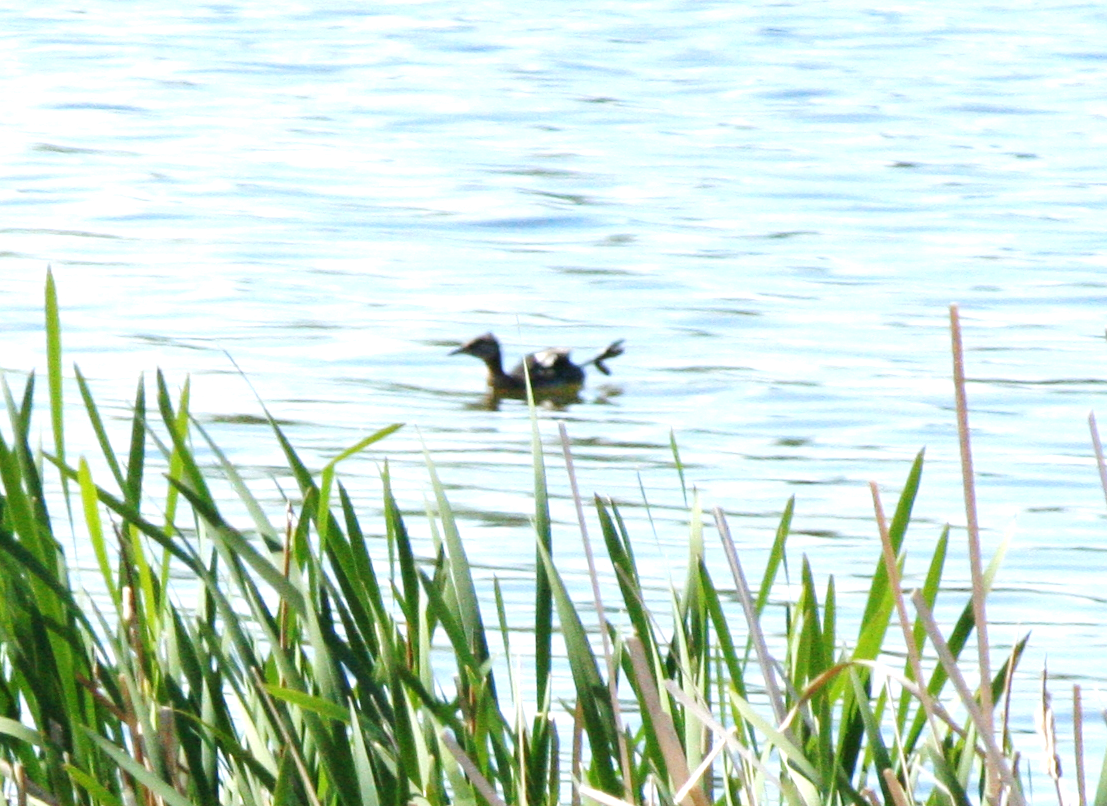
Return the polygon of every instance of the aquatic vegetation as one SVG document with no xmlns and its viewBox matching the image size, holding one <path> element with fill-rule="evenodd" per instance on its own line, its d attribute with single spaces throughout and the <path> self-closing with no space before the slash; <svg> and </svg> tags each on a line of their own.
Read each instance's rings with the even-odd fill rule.
<svg viewBox="0 0 1107 806">
<path fill-rule="evenodd" d="M 721 509 L 706 518 L 694 496 L 689 508 L 688 576 L 665 614 L 647 608 L 626 523 L 611 500 L 583 501 L 576 492 L 569 438 L 560 432 L 592 580 L 592 600 L 574 601 L 554 561 L 543 444 L 532 409 L 535 549 L 533 652 L 515 653 L 500 585 L 479 591 L 455 517 L 431 458 L 426 467 L 434 498 L 435 557 L 419 561 L 384 464 L 380 504 L 390 560 L 375 562 L 357 507 L 338 478 L 337 466 L 400 428 L 391 424 L 367 436 L 313 473 L 274 419 L 269 419 L 299 496 L 278 526 L 189 409 L 189 383 L 175 395 L 160 372 L 149 402 L 142 378 L 135 393 L 128 444 L 119 452 L 79 369 L 75 378 L 100 451 L 101 479 L 84 456 L 73 462 L 65 452 L 60 328 L 52 280 L 47 282 L 48 393 L 54 451 L 33 447 L 34 376 L 18 396 L 3 382 L 11 435 L 0 440 L 0 768 L 12 800 L 64 804 L 511 804 L 541 806 L 570 802 L 657 804 L 1022 803 L 1024 779 L 1006 722 L 1008 691 L 1026 638 L 992 671 L 981 615 L 1003 553 L 973 569 L 973 589 L 951 630 L 940 629 L 931 615 L 942 591 L 949 531 L 937 535 L 921 588 L 907 598 L 901 584 L 912 507 L 922 479 L 923 455 L 914 459 L 890 520 L 875 484 L 872 496 L 882 543 L 857 635 L 843 634 L 833 577 L 820 589 L 808 560 L 802 557 L 796 596 L 772 602 L 787 556 L 793 501 L 786 504 L 765 566 L 752 586 Z M 77 587 L 59 529 L 69 522 L 92 542 L 103 596 L 91 597 Z M 227 481 L 253 520 L 249 528 L 230 522 L 210 486 L 215 475 Z M 716 580 L 704 558 L 712 521 L 727 558 L 729 577 Z M 597 528 L 618 589 L 602 589 L 587 525 Z M 49 512 L 46 474 L 56 474 L 68 512 Z M 487 624 L 481 601 L 495 601 L 496 623 Z M 973 662 L 962 655 L 972 645 L 982 647 Z M 203 467 L 197 446 L 215 460 Z"/>
</svg>

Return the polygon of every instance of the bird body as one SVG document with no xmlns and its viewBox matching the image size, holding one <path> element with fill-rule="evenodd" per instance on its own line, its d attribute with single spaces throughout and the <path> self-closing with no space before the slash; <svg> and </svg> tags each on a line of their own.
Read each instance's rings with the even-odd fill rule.
<svg viewBox="0 0 1107 806">
<path fill-rule="evenodd" d="M 550 348 L 526 355 L 509 373 L 503 370 L 502 352 L 498 341 L 492 333 L 487 333 L 473 339 L 454 350 L 450 354 L 467 354 L 478 358 L 484 362 L 488 370 L 488 384 L 494 393 L 506 396 L 525 396 L 528 376 L 535 394 L 574 394 L 583 386 L 585 379 L 584 367 L 593 365 L 604 374 L 611 374 L 604 361 L 623 353 L 622 340 L 615 341 L 604 351 L 583 364 L 577 365 L 571 361 L 569 348 Z"/>
</svg>

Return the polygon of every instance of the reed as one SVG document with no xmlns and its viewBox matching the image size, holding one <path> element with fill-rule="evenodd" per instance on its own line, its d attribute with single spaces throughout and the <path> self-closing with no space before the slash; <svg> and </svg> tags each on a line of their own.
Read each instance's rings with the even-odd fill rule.
<svg viewBox="0 0 1107 806">
<path fill-rule="evenodd" d="M 933 539 L 922 586 L 909 595 L 902 588 L 910 514 L 922 479 L 923 453 L 912 463 L 890 520 L 873 484 L 876 528 L 882 539 L 858 631 L 849 636 L 841 626 L 833 577 L 821 588 L 806 557 L 800 558 L 798 595 L 783 604 L 769 602 L 787 551 L 794 501 L 786 502 L 766 565 L 751 584 L 722 509 L 710 514 L 727 560 L 728 578 L 714 577 L 704 541 L 711 530 L 695 494 L 689 506 L 688 575 L 664 614 L 648 608 L 627 525 L 614 501 L 577 495 L 568 435 L 560 433 L 594 585 L 590 602 L 574 601 L 554 561 L 543 443 L 532 406 L 536 561 L 533 653 L 515 654 L 499 585 L 480 591 L 447 496 L 429 454 L 426 471 L 436 500 L 434 558 L 418 560 L 384 464 L 380 502 L 391 561 L 375 563 L 355 506 L 337 475 L 340 462 L 387 437 L 400 426 L 381 427 L 313 473 L 275 421 L 269 420 L 299 494 L 286 513 L 268 513 L 189 409 L 189 384 L 174 394 L 159 371 L 149 411 L 146 384 L 137 383 L 127 445 L 113 446 L 83 375 L 73 372 L 105 471 L 96 479 L 86 458 L 71 461 L 64 442 L 61 332 L 53 279 L 48 279 L 46 312 L 52 450 L 33 447 L 34 376 L 18 394 L 3 381 L 10 436 L 0 439 L 0 768 L 11 801 L 57 804 L 308 804 L 549 806 L 586 800 L 607 804 L 952 804 L 1025 802 L 1018 753 L 991 704 L 1005 702 L 1026 638 L 989 674 L 990 657 L 963 661 L 1006 546 L 980 568 L 958 620 L 944 633 L 931 616 L 942 590 L 950 530 Z M 94 599 L 76 586 L 59 531 L 71 529 L 91 540 L 103 595 Z M 228 482 L 253 523 L 233 524 L 210 489 L 213 474 Z M 66 513 L 49 512 L 46 475 L 55 473 Z M 595 569 L 606 560 L 617 582 L 605 590 Z M 486 624 L 480 601 L 495 601 L 498 624 Z M 214 471 L 198 460 L 197 445 L 214 457 Z M 560 692 L 554 673 L 560 667 L 572 678 Z M 553 633 L 560 632 L 565 654 L 555 658 Z M 1103 776 L 1093 803 L 1107 804 Z"/>
</svg>

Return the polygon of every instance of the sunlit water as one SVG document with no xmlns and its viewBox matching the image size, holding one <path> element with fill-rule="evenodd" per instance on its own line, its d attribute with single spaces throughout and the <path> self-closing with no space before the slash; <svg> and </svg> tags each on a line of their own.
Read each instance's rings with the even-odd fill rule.
<svg viewBox="0 0 1107 806">
<path fill-rule="evenodd" d="M 582 359 L 620 336 L 628 345 L 609 379 L 593 374 L 582 404 L 542 412 L 561 565 L 583 599 L 584 569 L 555 424 L 566 422 L 583 493 L 613 495 L 634 532 L 643 570 L 663 605 L 670 576 L 682 582 L 687 516 L 669 442 L 674 433 L 690 488 L 725 511 L 755 577 L 787 498 L 797 496 L 792 550 L 810 555 L 821 582 L 832 572 L 846 603 L 860 603 L 879 552 L 867 481 L 881 484 L 889 512 L 916 452 L 926 447 L 926 468 L 909 540 L 908 574 L 917 581 L 943 523 L 952 522 L 958 550 L 948 569 L 947 622 L 960 607 L 967 575 L 946 306 L 961 303 L 982 528 L 989 554 L 1008 530 L 1015 536 L 989 611 L 999 651 L 1033 629 L 1021 683 L 1027 691 L 1047 655 L 1051 674 L 1096 688 L 1104 683 L 1104 510 L 1085 418 L 1103 399 L 1107 346 L 1104 340 L 1107 16 L 1099 5 L 1020 3 L 986 7 L 684 2 L 562 4 L 549 16 L 500 4 L 424 2 L 317 10 L 307 4 L 0 9 L 0 154 L 0 271 L 3 283 L 0 366 L 13 373 L 44 368 L 41 305 L 46 264 L 59 280 L 67 359 L 77 362 L 112 415 L 118 439 L 138 374 L 162 366 L 176 389 L 191 375 L 194 408 L 280 520 L 280 456 L 251 393 L 224 353 L 232 355 L 303 452 L 317 466 L 374 429 L 399 421 L 408 428 L 341 468 L 369 523 L 379 516 L 379 465 L 387 455 L 413 532 L 429 552 L 423 443 L 433 455 L 484 583 L 499 574 L 510 602 L 526 612 L 533 571 L 528 413 L 517 401 L 481 409 L 482 367 L 447 352 L 463 339 L 494 329 L 510 357 L 553 344 L 573 345 Z M 707 532 L 717 580 L 727 575 L 713 531 Z M 91 451 L 91 437 L 72 427 L 70 448 Z"/>
</svg>

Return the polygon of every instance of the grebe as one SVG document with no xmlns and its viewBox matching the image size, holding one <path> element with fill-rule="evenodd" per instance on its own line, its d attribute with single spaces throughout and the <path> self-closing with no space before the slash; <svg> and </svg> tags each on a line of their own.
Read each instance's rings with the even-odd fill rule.
<svg viewBox="0 0 1107 806">
<path fill-rule="evenodd" d="M 570 350 L 566 348 L 550 348 L 528 355 L 509 373 L 504 373 L 501 349 L 498 341 L 492 333 L 487 333 L 473 339 L 454 350 L 450 354 L 467 354 L 483 360 L 488 370 L 488 384 L 495 394 L 523 397 L 526 393 L 526 379 L 524 364 L 532 386 L 536 393 L 574 393 L 583 386 L 585 377 L 584 368 L 593 364 L 602 374 L 609 375 L 610 371 L 604 362 L 623 353 L 623 339 L 615 341 L 599 354 L 580 365 L 575 364 L 569 359 Z"/>
</svg>

